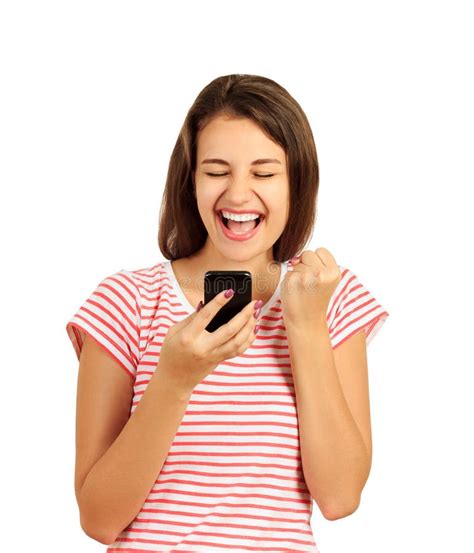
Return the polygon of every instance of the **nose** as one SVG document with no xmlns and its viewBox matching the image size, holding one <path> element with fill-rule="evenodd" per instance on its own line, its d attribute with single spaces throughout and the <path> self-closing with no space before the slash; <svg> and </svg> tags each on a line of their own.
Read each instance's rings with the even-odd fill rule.
<svg viewBox="0 0 474 553">
<path fill-rule="evenodd" d="M 229 179 L 227 189 L 225 195 L 226 199 L 233 205 L 243 205 L 250 201 L 252 197 L 253 193 L 252 188 L 251 179 L 243 176 L 239 177 L 233 177 Z"/>
</svg>

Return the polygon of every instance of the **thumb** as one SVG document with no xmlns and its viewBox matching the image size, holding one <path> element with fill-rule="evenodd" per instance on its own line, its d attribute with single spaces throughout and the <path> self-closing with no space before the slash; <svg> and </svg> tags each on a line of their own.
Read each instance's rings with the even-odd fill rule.
<svg viewBox="0 0 474 553">
<path fill-rule="evenodd" d="M 293 257 L 290 261 L 291 265 L 294 266 L 299 263 L 300 259 L 301 259 L 301 255 Z"/>
</svg>

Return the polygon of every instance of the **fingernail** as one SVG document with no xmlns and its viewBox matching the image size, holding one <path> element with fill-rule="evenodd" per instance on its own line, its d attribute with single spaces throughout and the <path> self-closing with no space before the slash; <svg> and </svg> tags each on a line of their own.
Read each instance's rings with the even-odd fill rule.
<svg viewBox="0 0 474 553">
<path fill-rule="evenodd" d="M 261 311 L 261 308 L 260 308 L 256 310 L 255 309 L 253 316 L 254 314 L 254 318 L 257 319 L 258 319 L 259 316 Z"/>
<path fill-rule="evenodd" d="M 254 329 L 254 333 L 257 334 L 259 327 L 257 324 Z"/>
<path fill-rule="evenodd" d="M 263 300 L 260 299 L 259 301 L 258 299 L 254 305 L 254 310 L 261 308 L 263 305 Z"/>
<path fill-rule="evenodd" d="M 234 294 L 234 290 L 233 289 L 229 289 L 225 291 L 224 296 L 227 298 L 231 297 Z"/>
</svg>

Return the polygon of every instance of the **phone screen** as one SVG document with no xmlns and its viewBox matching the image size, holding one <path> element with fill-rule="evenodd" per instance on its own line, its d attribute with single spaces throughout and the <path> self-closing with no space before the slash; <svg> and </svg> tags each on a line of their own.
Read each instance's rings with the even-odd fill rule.
<svg viewBox="0 0 474 553">
<path fill-rule="evenodd" d="M 235 292 L 232 298 L 218 311 L 214 317 L 206 327 L 207 332 L 213 332 L 221 326 L 229 321 L 249 303 L 251 302 L 252 286 L 252 280 L 250 271 L 209 271 L 205 273 L 204 282 L 204 304 L 208 303 L 218 294 L 224 290 L 232 288 Z"/>
</svg>

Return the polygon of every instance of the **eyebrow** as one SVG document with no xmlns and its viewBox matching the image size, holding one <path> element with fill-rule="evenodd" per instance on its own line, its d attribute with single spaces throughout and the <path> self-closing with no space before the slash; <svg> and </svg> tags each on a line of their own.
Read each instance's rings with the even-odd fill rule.
<svg viewBox="0 0 474 553">
<path fill-rule="evenodd" d="M 276 163 L 281 164 L 281 163 L 278 159 L 262 158 L 263 159 L 258 159 L 253 161 L 250 165 L 259 165 L 269 163 Z M 206 163 L 213 164 L 220 164 L 229 166 L 230 164 L 226 161 L 221 159 L 215 158 L 209 158 L 211 159 L 206 159 L 201 162 L 201 164 L 208 164 Z"/>
</svg>

